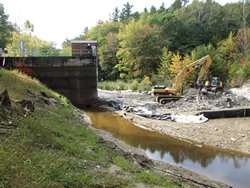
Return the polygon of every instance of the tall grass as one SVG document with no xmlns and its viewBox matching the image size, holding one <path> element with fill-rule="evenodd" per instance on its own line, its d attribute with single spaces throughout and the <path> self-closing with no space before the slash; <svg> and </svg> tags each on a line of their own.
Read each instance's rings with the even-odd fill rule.
<svg viewBox="0 0 250 188">
<path fill-rule="evenodd" d="M 98 83 L 98 88 L 105 90 L 130 90 L 134 91 L 143 92 L 150 91 L 152 87 L 152 85 L 151 83 L 147 83 L 143 81 L 139 82 L 138 80 L 131 80 L 127 81 L 118 80 L 114 81 L 103 81 Z"/>
</svg>

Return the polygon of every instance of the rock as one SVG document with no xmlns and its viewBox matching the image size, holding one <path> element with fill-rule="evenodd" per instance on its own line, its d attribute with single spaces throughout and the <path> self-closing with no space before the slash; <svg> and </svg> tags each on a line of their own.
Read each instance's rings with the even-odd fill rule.
<svg viewBox="0 0 250 188">
<path fill-rule="evenodd" d="M 233 142 L 237 140 L 235 138 L 231 138 L 231 142 L 232 140 Z"/>
</svg>

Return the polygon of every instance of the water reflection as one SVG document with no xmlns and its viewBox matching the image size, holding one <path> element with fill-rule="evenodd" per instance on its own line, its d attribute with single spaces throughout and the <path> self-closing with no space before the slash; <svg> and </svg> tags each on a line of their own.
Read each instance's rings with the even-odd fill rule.
<svg viewBox="0 0 250 188">
<path fill-rule="evenodd" d="M 88 114 L 92 121 L 93 127 L 107 131 L 117 138 L 124 141 L 131 146 L 143 149 L 150 158 L 164 161 L 171 164 L 182 166 L 186 168 L 211 177 L 237 187 L 248 187 L 250 180 L 247 176 L 250 172 L 250 163 L 247 157 L 232 154 L 224 151 L 220 151 L 207 147 L 199 147 L 191 143 L 157 133 L 145 130 L 138 127 L 120 117 L 115 113 L 108 112 L 104 109 L 99 108 L 95 109 L 88 109 Z"/>
</svg>

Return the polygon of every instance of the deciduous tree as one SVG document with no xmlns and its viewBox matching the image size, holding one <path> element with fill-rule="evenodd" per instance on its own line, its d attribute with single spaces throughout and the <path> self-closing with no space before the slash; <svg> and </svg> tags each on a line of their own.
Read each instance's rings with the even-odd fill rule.
<svg viewBox="0 0 250 188">
<path fill-rule="evenodd" d="M 159 33 L 160 32 L 158 28 L 153 28 L 148 25 L 150 24 L 144 24 L 138 21 L 132 20 L 126 25 L 122 27 L 118 35 L 120 42 L 120 47 L 118 51 L 117 56 L 119 60 L 119 64 L 120 70 L 124 73 L 130 78 L 141 78 L 145 75 L 152 75 L 156 70 L 159 65 L 159 58 L 161 54 L 161 39 Z"/>
<path fill-rule="evenodd" d="M 102 78 L 105 79 L 111 80 L 115 80 L 119 78 L 119 72 L 117 68 L 114 67 L 118 64 L 118 60 L 116 56 L 117 50 L 118 52 L 119 42 L 116 33 L 109 33 L 106 37 L 106 42 L 100 47 L 98 51 L 100 62 L 100 66 L 102 71 L 100 73 Z"/>
</svg>

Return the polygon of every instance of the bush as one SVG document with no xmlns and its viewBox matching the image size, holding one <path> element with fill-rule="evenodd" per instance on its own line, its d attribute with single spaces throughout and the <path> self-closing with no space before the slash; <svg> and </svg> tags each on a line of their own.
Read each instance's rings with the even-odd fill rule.
<svg viewBox="0 0 250 188">
<path fill-rule="evenodd" d="M 139 84 L 138 80 L 134 80 L 129 84 L 129 88 L 133 91 L 137 91 L 139 86 Z"/>
<path fill-rule="evenodd" d="M 142 92 L 146 91 L 150 91 L 152 87 L 152 83 L 149 77 L 147 76 L 145 76 L 145 77 L 140 83 L 138 87 L 137 91 Z"/>
<path fill-rule="evenodd" d="M 98 84 L 98 88 L 105 90 L 116 90 L 117 88 L 116 84 L 113 83 L 115 82 L 107 81 L 102 81 L 104 82 L 99 82 Z"/>
</svg>

